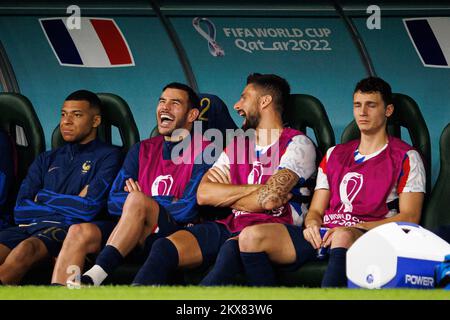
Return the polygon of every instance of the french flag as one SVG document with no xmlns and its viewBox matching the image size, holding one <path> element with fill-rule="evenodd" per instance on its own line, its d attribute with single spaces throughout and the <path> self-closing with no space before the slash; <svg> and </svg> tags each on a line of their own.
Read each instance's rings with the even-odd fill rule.
<svg viewBox="0 0 450 320">
<path fill-rule="evenodd" d="M 101 68 L 117 67 L 134 66 L 134 59 L 125 38 L 113 19 L 81 17 L 80 29 L 71 29 L 67 28 L 66 23 L 67 16 L 62 18 L 49 18 L 39 19 L 42 28 L 60 64 L 64 66 Z"/>
<path fill-rule="evenodd" d="M 424 66 L 429 67 L 450 68 L 450 17 L 431 17 L 429 18 L 417 18 L 403 19 L 404 24 L 416 50 Z"/>
</svg>

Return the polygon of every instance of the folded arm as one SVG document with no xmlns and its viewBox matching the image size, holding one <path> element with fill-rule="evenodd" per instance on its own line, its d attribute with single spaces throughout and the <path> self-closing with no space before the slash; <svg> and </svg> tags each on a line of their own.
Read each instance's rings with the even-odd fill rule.
<svg viewBox="0 0 450 320">
<path fill-rule="evenodd" d="M 233 185 L 230 183 L 229 170 L 224 166 L 222 169 L 216 166 L 210 169 L 203 177 L 199 185 L 197 193 L 197 201 L 199 205 L 206 205 L 218 207 L 231 207 L 235 202 L 257 190 L 262 186 L 258 185 Z"/>
<path fill-rule="evenodd" d="M 44 164 L 44 155 L 40 154 L 32 163 L 25 178 L 22 183 L 17 198 L 16 205 L 14 209 L 14 216 L 17 223 L 26 223 L 35 218 L 49 216 L 55 214 L 54 209 L 36 202 L 36 196 L 43 184 L 42 172 Z"/>
<path fill-rule="evenodd" d="M 55 210 L 58 213 L 68 217 L 85 221 L 90 221 L 105 207 L 107 196 L 114 178 L 120 165 L 120 155 L 118 151 L 112 152 L 101 161 L 101 165 L 93 178 L 89 182 L 89 184 L 82 189 L 78 195 L 70 195 L 57 193 L 46 189 L 39 190 L 36 198 L 37 202 Z"/>
<path fill-rule="evenodd" d="M 267 182 L 254 191 L 252 193 L 241 198 L 231 205 L 232 208 L 243 211 L 256 212 L 262 212 L 275 209 L 280 207 L 288 202 L 292 196 L 290 192 L 297 183 L 299 179 L 296 173 L 295 173 L 289 169 L 282 169 L 270 177 Z"/>
<path fill-rule="evenodd" d="M 170 196 L 171 200 L 168 204 L 161 203 L 170 214 L 174 217 L 177 222 L 181 223 L 185 223 L 192 222 L 198 215 L 196 194 L 201 180 L 202 178 L 210 167 L 210 165 L 202 164 L 198 164 L 194 166 L 191 177 L 180 199 L 174 199 Z M 160 202 L 155 196 L 154 199 Z"/>
</svg>

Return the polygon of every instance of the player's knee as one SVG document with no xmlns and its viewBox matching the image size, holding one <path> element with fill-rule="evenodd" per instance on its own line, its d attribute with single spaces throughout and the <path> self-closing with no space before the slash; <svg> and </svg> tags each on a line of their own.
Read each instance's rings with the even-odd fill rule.
<svg viewBox="0 0 450 320">
<path fill-rule="evenodd" d="M 89 223 L 85 223 L 81 224 L 75 224 L 70 227 L 67 235 L 65 241 L 68 245 L 75 247 L 85 247 L 93 243 L 100 241 L 99 236 L 98 228 L 96 225 Z"/>
<path fill-rule="evenodd" d="M 263 230 L 257 224 L 256 226 L 252 226 L 244 228 L 239 235 L 239 245 L 240 251 L 247 252 L 259 252 L 264 250 L 263 246 L 265 238 L 265 234 Z"/>
<path fill-rule="evenodd" d="M 344 248 L 348 248 L 354 243 L 355 239 L 354 234 L 348 229 L 338 229 L 334 232 L 333 237 L 333 239 L 331 245 L 332 248 L 336 248 L 339 247 Z"/>
<path fill-rule="evenodd" d="M 147 196 L 143 193 L 139 192 L 130 192 L 127 197 L 124 205 L 135 207 L 136 207 L 142 206 L 146 199 L 147 201 Z"/>
<path fill-rule="evenodd" d="M 128 195 L 124 204 L 123 210 L 123 214 L 122 218 L 127 217 L 131 218 L 131 219 L 140 221 L 146 219 L 146 213 L 148 205 L 149 198 L 145 194 L 138 192 L 133 192 Z"/>
</svg>

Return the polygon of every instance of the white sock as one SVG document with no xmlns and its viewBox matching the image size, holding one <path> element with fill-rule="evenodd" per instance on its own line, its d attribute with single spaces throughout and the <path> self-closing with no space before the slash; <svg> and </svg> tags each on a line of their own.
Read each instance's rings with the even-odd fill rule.
<svg viewBox="0 0 450 320">
<path fill-rule="evenodd" d="M 103 281 L 105 280 L 108 275 L 103 269 L 103 268 L 96 264 L 93 267 L 83 274 L 88 276 L 93 280 L 94 284 L 94 286 L 100 286 Z"/>
</svg>

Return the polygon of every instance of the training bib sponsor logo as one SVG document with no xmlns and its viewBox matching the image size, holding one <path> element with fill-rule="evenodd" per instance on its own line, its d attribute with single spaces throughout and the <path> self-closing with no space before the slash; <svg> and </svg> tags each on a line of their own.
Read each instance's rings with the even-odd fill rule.
<svg viewBox="0 0 450 320">
<path fill-rule="evenodd" d="M 154 181 L 152 185 L 151 190 L 152 196 L 166 196 L 170 195 L 170 193 L 173 183 L 173 177 L 170 175 L 159 175 Z"/>
<path fill-rule="evenodd" d="M 341 182 L 339 189 L 340 197 L 342 204 L 338 212 L 341 212 L 343 208 L 345 212 L 353 212 L 353 207 L 352 203 L 361 189 L 363 185 L 363 175 L 359 173 L 353 172 L 348 172 L 344 177 Z"/>
</svg>

